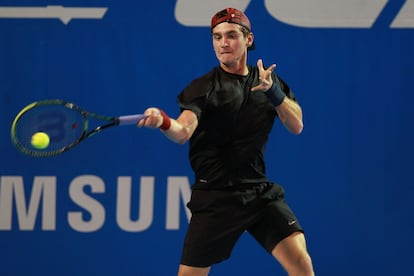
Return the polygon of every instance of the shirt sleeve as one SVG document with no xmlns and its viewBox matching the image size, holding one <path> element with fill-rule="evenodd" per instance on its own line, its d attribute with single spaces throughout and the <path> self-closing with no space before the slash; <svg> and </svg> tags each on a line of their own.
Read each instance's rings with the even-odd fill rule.
<svg viewBox="0 0 414 276">
<path fill-rule="evenodd" d="M 297 101 L 296 97 L 294 93 L 290 88 L 286 82 L 279 76 L 274 73 L 272 73 L 272 75 L 273 81 L 277 81 L 276 82 L 285 94 L 287 97 L 296 102 L 298 102 Z"/>
<path fill-rule="evenodd" d="M 213 72 L 211 72 L 204 76 L 194 80 L 178 95 L 177 100 L 180 107 L 181 111 L 190 110 L 196 114 L 199 121 L 203 111 L 205 107 L 207 97 L 212 86 L 211 81 L 211 76 Z"/>
</svg>

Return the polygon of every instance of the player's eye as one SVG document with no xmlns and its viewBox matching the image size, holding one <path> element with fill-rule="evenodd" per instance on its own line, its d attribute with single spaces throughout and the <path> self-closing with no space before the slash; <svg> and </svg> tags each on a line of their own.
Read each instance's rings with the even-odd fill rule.
<svg viewBox="0 0 414 276">
<path fill-rule="evenodd" d="M 218 34 L 213 34 L 213 39 L 216 40 L 220 40 L 222 36 Z"/>
<path fill-rule="evenodd" d="M 231 39 L 235 39 L 239 37 L 237 36 L 239 36 L 237 32 L 229 32 L 227 35 L 228 38 Z"/>
</svg>

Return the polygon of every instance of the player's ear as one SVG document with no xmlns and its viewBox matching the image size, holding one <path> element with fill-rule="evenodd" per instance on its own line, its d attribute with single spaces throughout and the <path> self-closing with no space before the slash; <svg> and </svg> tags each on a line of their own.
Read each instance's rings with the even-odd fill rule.
<svg viewBox="0 0 414 276">
<path fill-rule="evenodd" d="M 252 46 L 254 41 L 254 36 L 252 32 L 251 31 L 247 37 L 247 46 L 248 48 Z"/>
</svg>

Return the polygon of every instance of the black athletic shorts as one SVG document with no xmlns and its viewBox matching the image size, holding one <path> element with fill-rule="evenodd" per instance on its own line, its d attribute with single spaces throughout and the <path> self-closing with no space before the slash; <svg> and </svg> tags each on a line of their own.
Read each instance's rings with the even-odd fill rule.
<svg viewBox="0 0 414 276">
<path fill-rule="evenodd" d="M 197 267 L 207 267 L 228 259 L 235 244 L 242 234 L 247 231 L 270 253 L 279 242 L 294 232 L 304 232 L 295 215 L 284 200 L 284 190 L 280 185 L 273 183 L 264 183 L 259 185 L 251 185 L 247 188 L 235 190 L 193 190 L 190 201 L 187 205 L 191 211 L 192 215 L 185 239 L 181 260 L 181 264 Z"/>
</svg>

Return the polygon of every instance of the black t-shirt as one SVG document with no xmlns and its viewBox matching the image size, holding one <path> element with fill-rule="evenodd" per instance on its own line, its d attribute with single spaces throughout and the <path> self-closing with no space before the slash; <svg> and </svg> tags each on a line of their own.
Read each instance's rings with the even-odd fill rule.
<svg viewBox="0 0 414 276">
<path fill-rule="evenodd" d="M 191 109 L 198 118 L 198 126 L 190 140 L 189 156 L 191 165 L 195 173 L 195 183 L 192 189 L 218 189 L 252 183 L 259 183 L 268 181 L 265 174 L 264 151 L 267 140 L 277 114 L 275 108 L 268 100 L 263 91 L 252 92 L 251 88 L 259 84 L 259 72 L 257 66 L 249 66 L 249 75 L 243 76 L 227 73 L 221 67 L 216 67 L 211 71 L 203 76 L 192 81 L 178 96 L 178 100 L 181 110 Z M 273 72 L 271 76 L 289 98 L 296 100 L 293 93 L 285 82 Z"/>
</svg>

